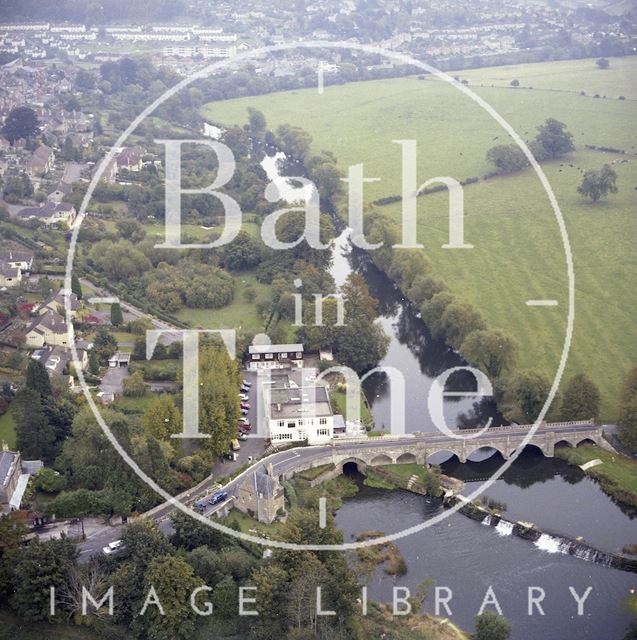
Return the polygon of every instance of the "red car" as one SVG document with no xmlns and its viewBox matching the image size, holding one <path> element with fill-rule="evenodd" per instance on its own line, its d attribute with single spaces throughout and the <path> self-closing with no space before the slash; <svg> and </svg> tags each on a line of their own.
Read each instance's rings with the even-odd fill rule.
<svg viewBox="0 0 637 640">
<path fill-rule="evenodd" d="M 243 424 L 239 425 L 239 431 L 244 433 L 250 431 L 252 427 L 251 426 L 249 423 L 247 424 Z"/>
<path fill-rule="evenodd" d="M 241 402 L 240 405 L 241 408 L 244 409 L 249 410 L 251 406 L 249 403 L 245 402 Z"/>
</svg>

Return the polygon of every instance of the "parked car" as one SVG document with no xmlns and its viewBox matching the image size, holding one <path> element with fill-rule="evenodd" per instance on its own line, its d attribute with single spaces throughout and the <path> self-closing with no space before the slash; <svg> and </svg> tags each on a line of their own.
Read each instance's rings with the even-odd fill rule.
<svg viewBox="0 0 637 640">
<path fill-rule="evenodd" d="M 242 385 L 240 389 L 240 392 L 245 394 L 249 393 L 250 389 L 251 388 L 244 385 Z"/>
<path fill-rule="evenodd" d="M 242 384 L 245 388 L 246 387 L 250 388 L 252 385 L 253 384 L 249 381 L 245 379 L 243 379 Z"/>
<path fill-rule="evenodd" d="M 215 493 L 208 499 L 208 503 L 212 505 L 214 505 L 224 501 L 228 497 L 228 493 L 224 491 L 220 491 Z"/>
<path fill-rule="evenodd" d="M 106 546 L 102 550 L 105 555 L 110 555 L 121 549 L 124 541 L 120 540 L 116 540 L 110 543 Z"/>
<path fill-rule="evenodd" d="M 247 394 L 243 393 L 238 393 L 240 400 L 244 401 L 248 401 L 249 398 Z"/>
<path fill-rule="evenodd" d="M 232 451 L 237 451 L 240 449 L 240 445 L 238 440 L 237 439 L 233 439 L 231 442 L 231 447 Z"/>
<path fill-rule="evenodd" d="M 249 411 L 249 410 L 245 408 L 241 408 L 240 411 L 243 416 L 248 415 Z"/>
<path fill-rule="evenodd" d="M 246 402 L 241 402 L 240 405 L 241 408 L 244 409 L 249 410 L 251 406 L 250 403 Z"/>
<path fill-rule="evenodd" d="M 206 504 L 206 500 L 198 500 L 193 505 L 195 510 L 199 512 L 203 512 L 205 508 Z"/>
<path fill-rule="evenodd" d="M 244 441 L 248 439 L 247 434 L 243 431 L 239 431 L 238 436 L 237 436 L 240 441 Z"/>
</svg>

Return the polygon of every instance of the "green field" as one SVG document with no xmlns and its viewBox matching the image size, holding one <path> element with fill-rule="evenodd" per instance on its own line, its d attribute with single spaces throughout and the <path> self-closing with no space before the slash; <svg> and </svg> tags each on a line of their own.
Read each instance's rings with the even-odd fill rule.
<svg viewBox="0 0 637 640">
<path fill-rule="evenodd" d="M 184 308 L 175 314 L 177 318 L 193 327 L 198 327 L 214 329 L 222 329 L 226 328 L 256 332 L 264 331 L 264 320 L 258 316 L 256 305 L 261 301 L 266 301 L 271 297 L 268 285 L 258 282 L 254 273 L 250 272 L 232 273 L 235 283 L 235 293 L 233 301 L 228 305 L 218 309 L 202 309 Z M 247 302 L 242 295 L 247 286 L 252 286 L 257 295 L 255 302 Z"/>
<path fill-rule="evenodd" d="M 636 280 L 634 243 L 637 229 L 637 127 L 637 100 L 616 100 L 617 95 L 637 98 L 637 58 L 612 59 L 609 71 L 598 70 L 593 59 L 476 70 L 459 75 L 470 79 L 470 87 L 508 121 L 525 140 L 534 138 L 535 127 L 551 116 L 564 122 L 574 136 L 576 151 L 561 161 L 542 165 L 561 207 L 570 239 L 575 270 L 575 320 L 572 346 L 564 379 L 583 370 L 593 377 L 604 395 L 602 418 L 615 420 L 617 392 L 624 374 L 637 360 L 637 344 L 634 339 L 636 295 L 631 283 Z M 480 181 L 465 188 L 465 240 L 476 247 L 471 250 L 442 250 L 448 236 L 447 197 L 444 193 L 418 199 L 418 238 L 433 261 L 435 272 L 444 278 L 457 296 L 476 305 L 491 327 L 502 327 L 520 343 L 519 367 L 540 369 L 553 378 L 565 339 L 567 287 L 565 252 L 549 199 L 531 168 L 514 176 Z M 437 79 L 402 78 L 327 87 L 321 96 L 314 90 L 302 90 L 210 104 L 203 111 L 212 122 L 245 122 L 247 105 L 262 109 L 271 128 L 286 122 L 306 128 L 313 137 L 313 151 L 332 150 L 343 169 L 363 161 L 365 177 L 381 177 L 381 181 L 364 185 L 366 202 L 401 192 L 401 148 L 391 140 L 416 139 L 418 146 L 418 184 L 434 176 L 481 177 L 494 168 L 484 158 L 490 146 L 511 142 L 505 131 L 473 101 Z M 576 192 L 583 170 L 622 160 L 614 165 L 618 178 L 619 193 L 595 205 L 584 202 Z M 585 144 L 626 149 L 626 156 L 587 150 Z M 557 299 L 558 307 L 527 307 L 526 299 Z M 402 206 L 398 203 L 381 208 L 399 222 Z M 509 88 L 513 78 L 532 88 Z M 609 99 L 589 97 L 599 91 Z"/>
</svg>

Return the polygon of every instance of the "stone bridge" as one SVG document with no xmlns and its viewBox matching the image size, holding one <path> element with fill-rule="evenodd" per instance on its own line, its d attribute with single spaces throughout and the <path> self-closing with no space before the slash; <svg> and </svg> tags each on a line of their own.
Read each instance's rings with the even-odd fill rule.
<svg viewBox="0 0 637 640">
<path fill-rule="evenodd" d="M 453 439 L 439 432 L 414 434 L 400 438 L 390 435 L 363 440 L 336 439 L 330 453 L 302 467 L 307 468 L 329 463 L 335 463 L 334 475 L 341 473 L 345 464 L 354 462 L 360 471 L 364 472 L 367 466 L 414 463 L 424 465 L 430 456 L 437 453 L 446 452 L 456 455 L 463 464 L 471 454 L 482 448 L 493 448 L 507 459 L 521 446 L 532 425 L 516 426 L 492 428 L 479 437 L 471 438 L 471 434 L 478 434 L 480 430 L 462 430 L 463 439 Z M 607 447 L 602 435 L 602 428 L 591 421 L 578 422 L 542 423 L 526 446 L 533 446 L 541 450 L 545 456 L 553 458 L 556 446 L 566 446 L 575 447 L 584 443 L 594 444 L 601 447 Z"/>
</svg>

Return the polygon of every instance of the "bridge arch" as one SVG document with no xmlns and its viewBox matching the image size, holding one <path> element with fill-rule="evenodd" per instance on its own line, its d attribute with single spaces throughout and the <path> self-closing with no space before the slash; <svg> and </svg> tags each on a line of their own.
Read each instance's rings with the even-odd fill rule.
<svg viewBox="0 0 637 640">
<path fill-rule="evenodd" d="M 574 445 L 570 440 L 566 439 L 561 439 L 555 443 L 555 449 L 562 448 L 572 448 L 575 446 Z"/>
<path fill-rule="evenodd" d="M 427 451 L 426 460 L 426 464 L 434 464 L 436 465 L 451 461 L 458 462 L 462 462 L 458 453 L 449 449 L 437 449 L 439 450 Z"/>
<path fill-rule="evenodd" d="M 365 474 L 367 466 L 366 462 L 359 458 L 351 457 L 345 459 L 339 463 L 340 470 L 342 474 L 345 474 L 357 472 Z"/>
<path fill-rule="evenodd" d="M 474 449 L 469 453 L 467 455 L 467 461 L 472 462 L 478 462 L 490 459 L 499 453 L 504 460 L 508 457 L 506 451 L 500 448 L 495 446 L 490 445 L 488 446 L 481 446 Z M 480 453 L 476 460 L 471 460 L 473 455 Z"/>
<path fill-rule="evenodd" d="M 575 446 L 577 447 L 589 445 L 597 445 L 597 442 L 591 438 L 587 437 L 586 437 L 577 442 Z"/>
<path fill-rule="evenodd" d="M 396 458 L 396 464 L 412 464 L 417 463 L 416 455 L 410 452 L 404 452 Z"/>
<path fill-rule="evenodd" d="M 376 466 L 393 464 L 394 460 L 388 455 L 381 453 L 376 455 L 372 458 L 370 462 L 370 466 Z"/>
</svg>

